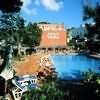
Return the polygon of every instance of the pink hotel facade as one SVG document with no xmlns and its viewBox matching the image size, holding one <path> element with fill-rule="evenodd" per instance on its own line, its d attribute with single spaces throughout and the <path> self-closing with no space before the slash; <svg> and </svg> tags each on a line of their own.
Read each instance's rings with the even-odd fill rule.
<svg viewBox="0 0 100 100">
<path fill-rule="evenodd" d="M 39 47 L 42 48 L 66 48 L 67 46 L 67 33 L 64 27 L 64 24 L 38 24 L 39 28 L 40 28 L 42 29 L 42 33 L 40 45 Z"/>
</svg>

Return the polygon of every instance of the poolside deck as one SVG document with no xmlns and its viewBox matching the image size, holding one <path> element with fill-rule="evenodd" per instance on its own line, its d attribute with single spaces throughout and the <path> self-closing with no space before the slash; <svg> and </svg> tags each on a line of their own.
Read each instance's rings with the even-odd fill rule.
<svg viewBox="0 0 100 100">
<path fill-rule="evenodd" d="M 49 61 L 48 56 L 49 55 L 44 54 L 46 55 L 42 54 L 33 54 L 35 55 L 26 56 L 24 61 L 17 61 L 14 68 L 16 72 L 16 74 L 17 76 L 22 75 L 26 75 L 27 74 L 31 75 L 34 74 L 38 75 L 39 72 L 44 72 L 42 73 L 46 76 L 52 74 L 54 72 L 51 65 L 53 64 Z"/>
<path fill-rule="evenodd" d="M 33 74 L 36 74 L 37 72 L 40 68 L 40 66 L 38 64 L 39 59 L 40 61 L 41 55 L 37 54 L 39 55 L 34 55 L 26 56 L 24 61 L 16 61 L 15 67 L 14 68 L 16 72 L 16 75 L 22 75 L 31 74 L 29 75 Z"/>
</svg>

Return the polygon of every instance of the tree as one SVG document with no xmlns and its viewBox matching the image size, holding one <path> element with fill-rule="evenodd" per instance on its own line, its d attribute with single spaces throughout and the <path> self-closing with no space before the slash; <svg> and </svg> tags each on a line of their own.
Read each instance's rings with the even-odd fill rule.
<svg viewBox="0 0 100 100">
<path fill-rule="evenodd" d="M 28 46 L 33 47 L 38 46 L 40 44 L 41 36 L 41 32 L 42 32 L 40 28 L 38 27 L 37 23 L 31 24 L 33 23 L 29 23 L 26 27 L 26 36 L 24 36 L 23 43 L 24 44 Z"/>
<path fill-rule="evenodd" d="M 23 36 L 21 35 L 23 34 L 19 32 L 22 32 L 22 30 L 24 26 L 24 22 L 23 18 L 19 17 L 19 15 L 18 14 L 14 14 L 14 15 L 10 13 L 6 13 L 2 15 L 0 19 L 0 33 L 2 34 L 0 34 L 3 40 L 4 39 L 6 38 L 6 42 L 7 40 L 10 42 L 12 42 L 8 40 L 11 39 L 12 37 L 14 42 L 14 40 L 17 41 L 18 41 L 18 36 L 17 35 Z M 20 34 L 17 34 L 18 33 Z"/>
<path fill-rule="evenodd" d="M 0 9 L 2 13 L 2 15 L 0 17 L 0 35 L 2 39 L 6 41 L 5 51 L 2 65 L 0 67 L 0 72 L 1 74 L 5 79 L 6 80 L 4 84 L 5 84 L 5 94 L 7 91 L 6 92 L 7 88 L 7 80 L 12 78 L 14 74 L 14 70 L 12 68 L 12 59 L 13 55 L 12 57 L 13 49 L 13 45 L 15 41 L 14 40 L 14 36 L 13 32 L 14 34 L 16 30 L 16 22 L 15 24 L 16 18 L 16 12 L 17 14 L 20 10 L 22 5 L 22 2 L 19 0 L 2 0 L 4 1 L 0 2 Z"/>
<path fill-rule="evenodd" d="M 17 54 L 20 55 L 20 51 L 21 45 L 25 31 L 24 27 L 25 28 L 24 22 L 25 22 L 23 18 L 18 15 L 20 14 L 13 14 L 9 13 L 11 14 L 6 13 L 2 15 L 1 18 L 0 22 L 1 22 L 0 26 L 0 30 L 1 40 L 4 39 L 6 40 L 6 43 L 9 43 L 13 45 L 17 45 L 18 50 Z"/>
<path fill-rule="evenodd" d="M 84 5 L 84 15 L 83 20 L 87 20 L 92 19 L 94 23 L 95 24 L 86 24 L 86 29 L 87 27 L 88 32 L 87 36 L 88 40 L 87 44 L 89 49 L 96 52 L 99 52 L 100 48 L 100 5 L 98 2 L 95 7 L 86 5 L 85 7 Z"/>
<path fill-rule="evenodd" d="M 18 15 L 16 20 L 16 24 L 17 28 L 16 27 L 17 30 L 15 34 L 15 39 L 18 51 L 17 54 L 19 56 L 21 56 L 21 46 L 24 38 L 22 37 L 26 36 L 25 33 L 25 20 L 21 17 Z"/>
<path fill-rule="evenodd" d="M 19 0 L 3 0 L 0 4 L 0 9 L 2 12 L 2 14 L 0 18 L 0 35 L 2 38 L 2 39 L 6 41 L 5 53 L 4 57 L 4 61 L 1 67 L 2 70 L 1 71 L 5 68 L 5 69 L 7 68 L 11 68 L 12 64 L 11 66 L 11 61 L 12 57 L 13 49 L 12 47 L 15 42 L 14 40 L 15 34 L 14 34 L 17 28 L 15 21 L 16 23 L 16 16 L 19 11 L 20 11 L 22 4 L 23 3 Z"/>
<path fill-rule="evenodd" d="M 2 2 L 0 4 L 0 10 L 4 13 L 12 13 L 19 12 L 21 8 L 22 4 L 21 0 L 2 0 Z"/>
</svg>

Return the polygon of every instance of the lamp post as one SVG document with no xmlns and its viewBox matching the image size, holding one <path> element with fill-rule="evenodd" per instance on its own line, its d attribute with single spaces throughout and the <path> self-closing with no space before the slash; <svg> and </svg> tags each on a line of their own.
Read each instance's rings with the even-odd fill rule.
<svg viewBox="0 0 100 100">
<path fill-rule="evenodd" d="M 76 46 L 76 50 L 78 50 L 78 40 L 76 38 L 75 42 Z"/>
<path fill-rule="evenodd" d="M 86 51 L 87 49 L 87 43 L 88 39 L 85 37 L 84 39 L 85 45 Z"/>
</svg>

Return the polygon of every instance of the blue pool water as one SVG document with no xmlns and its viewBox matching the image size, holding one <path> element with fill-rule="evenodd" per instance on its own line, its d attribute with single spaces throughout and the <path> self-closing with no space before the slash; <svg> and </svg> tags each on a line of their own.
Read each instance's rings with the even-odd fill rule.
<svg viewBox="0 0 100 100">
<path fill-rule="evenodd" d="M 78 80 L 82 78 L 82 72 L 85 72 L 89 70 L 90 69 L 95 72 L 98 73 L 100 73 L 100 59 L 91 58 L 84 55 L 53 55 L 55 56 L 51 56 L 51 60 L 52 60 L 55 67 L 56 67 L 56 71 L 58 72 L 58 76 L 63 79 L 71 80 L 76 79 L 74 80 Z"/>
</svg>

